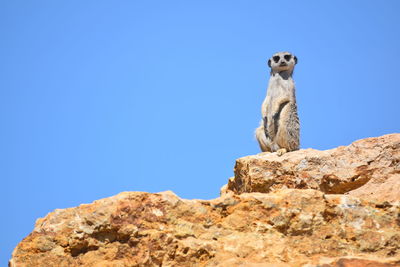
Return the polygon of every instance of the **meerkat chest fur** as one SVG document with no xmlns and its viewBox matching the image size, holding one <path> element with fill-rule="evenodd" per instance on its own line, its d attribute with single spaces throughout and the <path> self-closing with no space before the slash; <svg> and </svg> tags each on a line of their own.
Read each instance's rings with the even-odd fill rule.
<svg viewBox="0 0 400 267">
<path fill-rule="evenodd" d="M 284 97 L 292 99 L 294 96 L 295 85 L 293 80 L 291 76 L 287 79 L 283 79 L 279 74 L 272 74 L 269 81 L 267 92 L 267 98 L 275 99 L 276 98 L 280 97 Z"/>
<path fill-rule="evenodd" d="M 267 90 L 267 94 L 262 106 L 262 117 L 269 117 L 273 116 L 273 112 L 276 108 L 275 106 L 280 104 L 282 102 L 286 101 L 295 104 L 295 87 L 294 80 L 290 77 L 286 79 L 282 78 L 280 74 L 271 74 Z"/>
</svg>

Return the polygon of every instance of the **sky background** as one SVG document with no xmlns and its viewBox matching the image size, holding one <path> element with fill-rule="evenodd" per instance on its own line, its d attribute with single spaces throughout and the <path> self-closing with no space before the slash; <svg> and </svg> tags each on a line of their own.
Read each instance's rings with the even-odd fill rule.
<svg viewBox="0 0 400 267">
<path fill-rule="evenodd" d="M 400 132 L 399 104 L 400 20 L 400 1 L 151 1 L 23 1 L 0 0 L 0 182 L 1 220 L 0 265 L 5 267 L 14 247 L 33 230 L 35 220 L 58 208 L 72 207 L 126 191 L 157 192 L 171 190 L 183 198 L 211 199 L 218 196 L 220 187 L 232 176 L 235 159 L 260 152 L 253 133 L 260 120 L 260 106 L 265 96 L 269 73 L 266 60 L 276 51 L 291 51 L 299 58 L 294 74 L 301 127 L 301 147 L 323 150 L 349 144 L 358 139 Z"/>
</svg>

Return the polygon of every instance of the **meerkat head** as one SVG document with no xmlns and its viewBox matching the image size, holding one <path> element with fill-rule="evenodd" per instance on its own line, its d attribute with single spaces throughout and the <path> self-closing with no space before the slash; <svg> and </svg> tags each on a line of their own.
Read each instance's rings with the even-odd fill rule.
<svg viewBox="0 0 400 267">
<path fill-rule="evenodd" d="M 271 73 L 279 73 L 285 71 L 289 71 L 290 73 L 293 71 L 294 67 L 297 63 L 297 57 L 288 52 L 278 52 L 273 55 L 268 61 L 268 65 L 271 69 Z"/>
</svg>

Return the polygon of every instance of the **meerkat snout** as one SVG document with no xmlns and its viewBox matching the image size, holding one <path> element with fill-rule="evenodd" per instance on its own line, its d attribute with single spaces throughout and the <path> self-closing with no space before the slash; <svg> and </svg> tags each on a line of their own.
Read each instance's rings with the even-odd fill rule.
<svg viewBox="0 0 400 267">
<path fill-rule="evenodd" d="M 294 67 L 297 63 L 297 57 L 293 55 L 288 52 L 281 52 L 272 56 L 268 61 L 268 66 L 271 68 L 271 72 L 274 73 L 280 72 L 288 70 L 293 70 Z"/>
</svg>

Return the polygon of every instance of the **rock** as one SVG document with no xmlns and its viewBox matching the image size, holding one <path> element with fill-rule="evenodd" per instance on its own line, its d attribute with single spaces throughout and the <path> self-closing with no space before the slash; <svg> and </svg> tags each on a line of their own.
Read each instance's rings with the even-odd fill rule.
<svg viewBox="0 0 400 267">
<path fill-rule="evenodd" d="M 336 261 L 331 264 L 325 264 L 320 267 L 388 267 L 399 266 L 398 264 L 394 263 L 386 263 L 383 261 L 372 260 L 356 259 L 352 258 L 348 259 L 343 258 Z"/>
<path fill-rule="evenodd" d="M 364 260 L 386 259 L 384 265 L 375 266 L 391 266 L 400 260 L 400 209 L 399 204 L 386 205 L 382 203 L 370 202 L 352 196 L 334 194 L 328 195 L 316 190 L 281 189 L 268 194 L 256 193 L 231 194 L 212 200 L 182 200 L 171 192 L 166 192 L 155 194 L 140 192 L 125 192 L 115 196 L 64 210 L 57 210 L 38 220 L 34 229 L 15 249 L 10 260 L 10 267 L 29 266 L 280 266 L 315 266 L 319 264 L 334 264 L 329 266 L 354 266 L 337 263 L 340 257 L 350 256 Z M 355 266 L 373 266 L 364 264 Z"/>
<path fill-rule="evenodd" d="M 8 267 L 43 266 L 214 266 L 278 267 L 299 266 L 309 267 L 386 266 L 400 266 L 400 134 L 392 134 L 380 137 L 360 140 L 348 146 L 322 151 L 308 149 L 287 153 L 280 157 L 273 153 L 263 153 L 238 159 L 235 168 L 235 174 L 221 190 L 221 197 L 211 200 L 184 200 L 169 191 L 155 194 L 141 192 L 126 192 L 74 208 L 57 210 L 38 220 L 32 233 L 16 246 Z"/>
<path fill-rule="evenodd" d="M 270 193 L 282 188 L 307 189 L 314 189 L 330 194 L 348 194 L 373 200 L 391 202 L 400 200 L 400 134 L 391 134 L 380 137 L 358 140 L 350 145 L 324 151 L 320 151 L 312 149 L 306 149 L 287 153 L 280 157 L 273 153 L 261 153 L 257 155 L 244 157 L 237 160 L 235 168 L 235 177 L 230 179 L 223 193 L 230 191 L 239 194 L 247 192 L 255 192 Z"/>
</svg>

